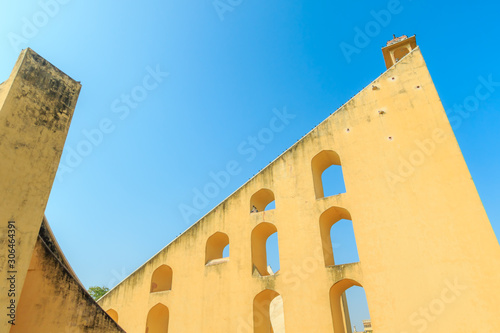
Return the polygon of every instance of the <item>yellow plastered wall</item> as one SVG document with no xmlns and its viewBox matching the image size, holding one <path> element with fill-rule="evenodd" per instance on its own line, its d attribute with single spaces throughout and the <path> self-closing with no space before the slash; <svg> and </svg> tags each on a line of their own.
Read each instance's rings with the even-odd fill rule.
<svg viewBox="0 0 500 333">
<path fill-rule="evenodd" d="M 120 325 L 128 332 L 145 332 L 148 313 L 157 303 L 168 307 L 168 332 L 252 332 L 263 325 L 254 325 L 254 298 L 262 293 L 282 296 L 286 332 L 334 332 L 331 295 L 338 297 L 348 286 L 359 285 L 364 287 L 375 333 L 412 332 L 423 329 L 427 332 L 493 332 L 500 314 L 500 249 L 444 111 L 420 51 L 417 47 L 208 214 L 103 297 L 99 303 L 105 310 L 112 309 L 118 313 Z M 340 207 L 352 218 L 360 262 L 326 267 L 321 235 L 320 216 L 332 207 Z M 281 270 L 275 275 L 261 276 L 252 263 L 252 230 L 265 221 L 277 229 Z M 343 170 L 347 193 L 316 199 L 312 161 L 318 153 L 331 150 L 337 154 Z M 205 266 L 207 239 L 217 232 L 227 233 L 231 250 L 229 260 L 216 265 Z M 161 265 L 169 265 L 173 274 L 171 291 L 150 293 L 152 273 Z M 250 213 L 252 196 L 262 189 L 272 190 L 276 204 L 275 210 Z M 336 322 L 336 333 L 341 333 L 340 325 Z"/>
<path fill-rule="evenodd" d="M 3 307 L 12 304 L 17 306 L 40 227 L 49 195 L 56 172 L 81 85 L 73 80 L 30 49 L 26 49 L 20 55 L 8 80 L 0 85 L 0 250 L 0 269 L 2 273 L 0 287 L 0 303 Z M 4 313 L 0 325 L 0 332 L 7 332 L 10 325 Z M 8 221 L 15 221 L 14 228 L 9 229 Z M 14 251 L 14 258 L 8 258 L 10 249 Z M 13 274 L 13 283 L 6 283 Z"/>
<path fill-rule="evenodd" d="M 38 237 L 33 253 L 18 308 L 16 324 L 11 327 L 9 333 L 75 333 L 79 332 L 94 333 L 117 333 L 124 332 L 116 323 L 116 322 L 101 309 L 81 285 L 51 251 L 50 246 L 42 238 Z"/>
</svg>

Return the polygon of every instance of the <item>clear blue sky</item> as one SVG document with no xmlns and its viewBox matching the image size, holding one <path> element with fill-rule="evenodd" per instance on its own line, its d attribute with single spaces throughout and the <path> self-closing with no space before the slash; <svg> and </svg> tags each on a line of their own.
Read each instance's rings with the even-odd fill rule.
<svg viewBox="0 0 500 333">
<path fill-rule="evenodd" d="M 30 47 L 83 85 L 67 141 L 62 161 L 72 161 L 71 171 L 60 172 L 54 184 L 46 214 L 62 249 L 85 286 L 104 285 L 111 287 L 134 270 L 384 71 L 385 67 L 380 49 L 393 35 L 415 34 L 445 108 L 456 116 L 453 106 L 470 102 L 481 76 L 500 83 L 498 21 L 500 6 L 497 2 L 431 1 L 416 0 L 355 2 L 288 0 L 265 1 L 233 0 L 217 11 L 212 0 L 154 1 L 125 1 L 116 2 L 63 0 L 4 2 L 0 14 L 0 82 L 8 77 L 21 48 Z M 469 114 L 452 123 L 458 141 L 496 234 L 500 235 L 500 177 L 496 174 L 500 168 L 500 132 L 497 128 L 500 118 L 500 88 L 499 84 Z M 179 204 L 191 204 L 194 189 L 201 189 L 210 179 L 209 173 L 222 170 L 233 160 L 239 163 L 241 171 L 188 221 L 180 213 Z M 253 158 L 238 151 L 238 146 L 269 124 L 275 107 L 297 116 Z M 99 128 L 100 124 L 109 131 L 93 145 L 84 147 L 85 133 Z M 356 30 L 372 29 L 364 45 L 355 42 Z M 80 160 L 67 157 L 79 147 L 89 153 Z M 358 52 L 346 57 L 340 46 L 348 44 L 357 47 Z M 376 25 L 373 13 L 391 9 L 391 18 L 381 17 Z M 150 71 L 157 72 L 156 80 L 144 80 Z M 137 103 L 121 98 L 134 92 Z"/>
</svg>

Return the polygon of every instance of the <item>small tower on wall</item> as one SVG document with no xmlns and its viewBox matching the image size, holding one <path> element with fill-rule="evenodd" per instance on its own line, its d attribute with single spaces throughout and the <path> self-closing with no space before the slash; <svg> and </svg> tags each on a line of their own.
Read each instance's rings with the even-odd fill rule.
<svg viewBox="0 0 500 333">
<path fill-rule="evenodd" d="M 386 66 L 388 68 L 392 67 L 396 63 L 412 50 L 417 47 L 415 35 L 411 37 L 404 35 L 397 37 L 393 34 L 393 39 L 387 42 L 386 46 L 382 48 L 382 50 Z"/>
</svg>

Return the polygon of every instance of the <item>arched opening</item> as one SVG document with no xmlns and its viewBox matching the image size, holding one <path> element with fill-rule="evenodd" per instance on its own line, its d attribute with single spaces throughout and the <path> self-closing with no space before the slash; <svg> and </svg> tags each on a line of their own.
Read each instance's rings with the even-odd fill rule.
<svg viewBox="0 0 500 333">
<path fill-rule="evenodd" d="M 254 299 L 253 306 L 253 324 L 255 333 L 260 333 L 285 332 L 284 327 L 284 321 L 283 302 L 280 295 L 275 290 L 266 289 L 258 294 Z"/>
<path fill-rule="evenodd" d="M 267 189 L 262 189 L 253 194 L 250 200 L 250 213 L 260 212 L 266 210 L 275 209 L 275 199 L 274 194 L 271 190 Z"/>
<path fill-rule="evenodd" d="M 172 284 L 172 277 L 173 273 L 171 267 L 167 265 L 162 265 L 156 269 L 152 274 L 150 292 L 159 292 L 164 291 L 171 290 Z"/>
<path fill-rule="evenodd" d="M 253 265 L 257 270 L 261 276 L 267 276 L 272 274 L 276 274 L 279 269 L 279 253 L 277 237 L 277 229 L 272 223 L 262 222 L 253 229 L 251 236 L 252 260 Z M 273 261 L 273 268 L 277 270 L 272 272 L 268 269 L 268 262 Z M 275 240 L 271 239 L 269 244 L 267 244 L 270 236 L 276 234 Z M 268 247 L 274 250 L 268 254 Z M 268 257 L 272 257 L 273 259 L 268 261 Z"/>
<path fill-rule="evenodd" d="M 330 297 L 331 311 L 334 330 L 335 333 L 350 333 L 353 326 L 356 326 L 356 330 L 362 328 L 366 321 L 368 321 L 370 318 L 366 296 L 362 287 L 358 282 L 350 279 L 344 279 L 334 284 L 330 290 Z"/>
<path fill-rule="evenodd" d="M 403 47 L 398 48 L 394 51 L 393 55 L 394 53 L 395 62 L 397 62 L 410 52 L 407 46 L 403 46 Z"/>
<path fill-rule="evenodd" d="M 339 155 L 333 151 L 329 150 L 324 150 L 318 154 L 313 158 L 311 163 L 312 169 L 314 186 L 316 198 L 319 199 L 328 196 L 346 192 L 345 187 L 341 164 Z"/>
<path fill-rule="evenodd" d="M 227 234 L 221 232 L 217 232 L 209 237 L 206 244 L 206 253 L 205 264 L 214 264 L 226 261 L 228 257 L 224 257 L 224 250 L 229 256 L 229 238 Z"/>
<path fill-rule="evenodd" d="M 110 309 L 105 312 L 116 322 L 118 322 L 118 315 L 117 311 L 114 310 L 114 309 Z"/>
<path fill-rule="evenodd" d="M 320 231 L 325 264 L 327 266 L 336 265 L 359 261 L 356 242 L 350 214 L 346 209 L 338 207 L 331 207 L 321 214 L 319 224 L 320 222 Z"/>
<path fill-rule="evenodd" d="M 164 305 L 159 303 L 153 307 L 149 312 L 147 317 L 146 328 L 145 333 L 167 333 L 168 331 L 169 316 L 169 312 L 168 308 Z"/>
</svg>

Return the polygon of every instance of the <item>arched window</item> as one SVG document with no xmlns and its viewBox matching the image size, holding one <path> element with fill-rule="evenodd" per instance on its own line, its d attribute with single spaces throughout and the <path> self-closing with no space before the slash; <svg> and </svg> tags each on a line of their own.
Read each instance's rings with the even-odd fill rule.
<svg viewBox="0 0 500 333">
<path fill-rule="evenodd" d="M 326 266 L 336 265 L 359 261 L 358 253 L 350 214 L 346 209 L 338 207 L 331 207 L 320 216 L 320 229 L 322 245 L 325 263 Z"/>
<path fill-rule="evenodd" d="M 173 275 L 171 267 L 166 265 L 162 265 L 155 270 L 152 275 L 150 292 L 157 292 L 171 290 L 172 284 L 172 275 Z"/>
<path fill-rule="evenodd" d="M 229 257 L 229 238 L 227 234 L 221 232 L 217 232 L 209 237 L 206 244 L 206 253 L 205 264 L 215 264 L 223 262 L 227 260 L 220 260 Z M 227 253 L 227 257 L 223 256 L 225 251 Z"/>
<path fill-rule="evenodd" d="M 257 270 L 261 276 L 266 276 L 277 273 L 279 265 L 279 252 L 277 244 L 277 237 L 275 246 L 271 246 L 276 250 L 269 254 L 267 250 L 268 246 L 267 242 L 271 235 L 277 233 L 277 229 L 272 223 L 262 222 L 253 229 L 251 237 L 252 261 L 253 265 Z M 274 268 L 277 272 L 271 272 L 268 268 L 268 257 L 272 256 L 273 261 L 276 263 Z"/>
<path fill-rule="evenodd" d="M 114 309 L 110 309 L 105 312 L 116 322 L 118 322 L 118 315 L 117 311 L 114 310 Z"/>
<path fill-rule="evenodd" d="M 168 333 L 169 313 L 169 309 L 164 305 L 159 303 L 153 307 L 149 312 L 147 318 L 146 324 L 146 328 L 145 333 Z"/>
<path fill-rule="evenodd" d="M 369 322 L 370 316 L 366 296 L 362 287 L 358 282 L 350 279 L 344 279 L 334 284 L 330 290 L 330 297 L 331 311 L 334 330 L 335 333 L 346 333 L 350 332 L 353 325 L 358 328 L 362 328 L 364 323 Z"/>
<path fill-rule="evenodd" d="M 254 299 L 253 304 L 253 316 L 254 332 L 257 333 L 284 332 L 283 303 L 280 294 L 273 290 L 267 289 L 258 294 Z"/>
<path fill-rule="evenodd" d="M 276 204 L 274 203 L 275 199 L 274 194 L 271 190 L 267 189 L 261 189 L 252 195 L 250 202 L 250 213 L 260 212 L 265 210 L 274 209 Z"/>
<path fill-rule="evenodd" d="M 319 199 L 328 196 L 334 195 L 345 192 L 345 188 L 342 170 L 339 155 L 333 151 L 329 150 L 324 150 L 315 156 L 312 160 L 311 164 L 312 168 L 313 180 L 316 198 Z"/>
</svg>

